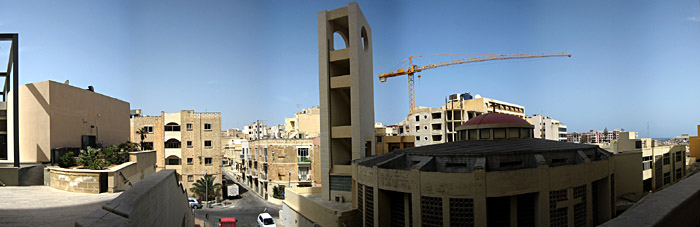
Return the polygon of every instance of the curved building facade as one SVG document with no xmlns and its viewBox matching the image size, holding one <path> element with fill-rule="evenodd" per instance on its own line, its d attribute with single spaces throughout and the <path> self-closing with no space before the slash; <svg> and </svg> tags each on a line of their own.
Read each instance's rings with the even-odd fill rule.
<svg viewBox="0 0 700 227">
<path fill-rule="evenodd" d="M 405 149 L 381 155 L 358 159 L 353 162 L 353 203 L 357 210 L 359 225 L 364 226 L 594 226 L 614 217 L 614 176 L 615 170 L 613 154 L 596 146 L 538 139 L 532 138 L 532 125 L 519 118 L 503 114 L 492 113 L 473 118 L 458 128 L 460 141 Z"/>
</svg>

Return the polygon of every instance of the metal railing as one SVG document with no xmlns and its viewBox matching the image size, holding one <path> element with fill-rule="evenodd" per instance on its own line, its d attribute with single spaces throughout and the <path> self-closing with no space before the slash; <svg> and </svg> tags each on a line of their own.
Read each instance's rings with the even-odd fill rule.
<svg viewBox="0 0 700 227">
<path fill-rule="evenodd" d="M 300 156 L 302 157 L 298 157 L 298 163 L 309 163 L 312 161 L 307 157 L 309 156 Z"/>
</svg>

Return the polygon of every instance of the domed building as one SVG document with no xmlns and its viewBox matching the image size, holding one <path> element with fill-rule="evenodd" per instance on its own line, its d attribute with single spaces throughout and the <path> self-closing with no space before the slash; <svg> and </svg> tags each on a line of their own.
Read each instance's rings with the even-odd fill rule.
<svg viewBox="0 0 700 227">
<path fill-rule="evenodd" d="M 514 116 L 496 113 L 489 113 L 471 119 L 457 128 L 460 141 L 403 149 L 386 154 L 353 160 L 353 207 L 357 207 L 358 219 L 362 226 L 594 226 L 608 220 L 615 215 L 614 205 L 615 197 L 614 181 L 615 165 L 613 154 L 596 146 L 538 139 L 533 138 L 533 126 L 523 119 Z"/>
</svg>

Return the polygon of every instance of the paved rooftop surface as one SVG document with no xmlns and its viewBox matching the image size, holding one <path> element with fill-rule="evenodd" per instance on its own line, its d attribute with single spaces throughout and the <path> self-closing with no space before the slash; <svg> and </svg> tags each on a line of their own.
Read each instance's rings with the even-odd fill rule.
<svg viewBox="0 0 700 227">
<path fill-rule="evenodd" d="M 0 226 L 74 226 L 74 222 L 78 219 L 101 207 L 105 203 L 117 197 L 121 193 L 109 193 L 95 194 L 77 193 L 58 190 L 47 186 L 22 186 L 20 187 L 0 187 Z"/>
</svg>

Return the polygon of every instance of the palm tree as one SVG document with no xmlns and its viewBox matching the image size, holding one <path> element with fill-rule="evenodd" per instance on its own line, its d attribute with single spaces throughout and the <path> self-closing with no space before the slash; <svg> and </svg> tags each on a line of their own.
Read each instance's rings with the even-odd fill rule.
<svg viewBox="0 0 700 227">
<path fill-rule="evenodd" d="M 148 132 L 146 128 L 147 127 L 145 127 L 138 129 L 136 132 L 136 134 L 140 135 L 140 146 L 142 150 L 144 149 L 143 146 L 144 145 L 143 140 L 145 139 Z"/>
<path fill-rule="evenodd" d="M 216 197 L 221 191 L 221 183 L 215 183 L 215 176 L 205 175 L 205 177 L 198 179 L 189 190 L 194 193 L 200 199 L 208 195 L 206 202 Z M 208 193 L 206 192 L 208 188 Z"/>
</svg>

